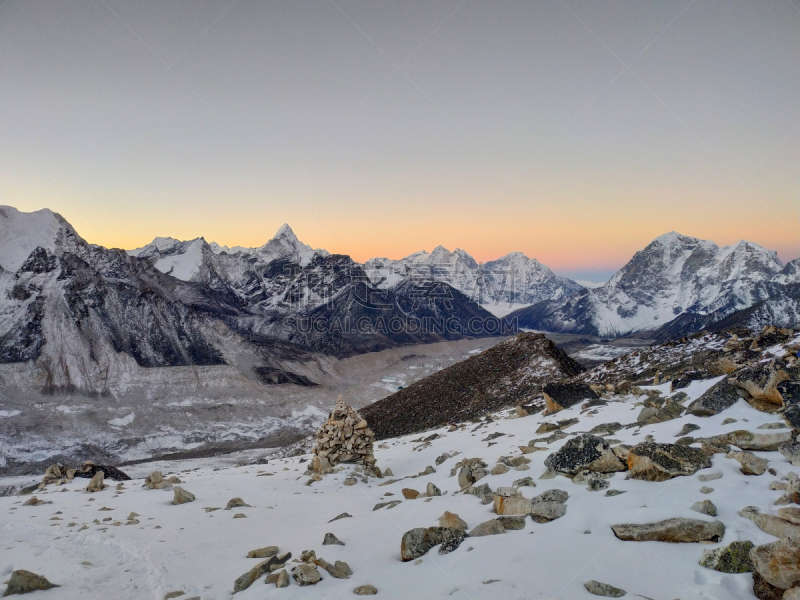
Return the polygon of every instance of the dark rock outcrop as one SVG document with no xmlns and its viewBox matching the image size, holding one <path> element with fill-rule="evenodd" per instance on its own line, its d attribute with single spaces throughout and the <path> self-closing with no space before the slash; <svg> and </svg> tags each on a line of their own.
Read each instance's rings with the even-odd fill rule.
<svg viewBox="0 0 800 600">
<path fill-rule="evenodd" d="M 574 474 L 585 469 L 597 472 L 604 473 L 623 471 L 628 468 L 617 457 L 611 449 L 609 443 L 602 438 L 589 434 L 584 434 L 569 440 L 556 452 L 545 458 L 545 466 L 552 470 L 570 474 Z"/>
<path fill-rule="evenodd" d="M 586 369 L 569 357 L 542 334 L 521 333 L 484 352 L 433 374 L 389 396 L 362 409 L 361 414 L 370 424 L 378 439 L 385 439 L 441 426 L 448 423 L 462 421 L 516 404 L 529 402 L 539 394 L 544 384 L 582 373 Z"/>
</svg>

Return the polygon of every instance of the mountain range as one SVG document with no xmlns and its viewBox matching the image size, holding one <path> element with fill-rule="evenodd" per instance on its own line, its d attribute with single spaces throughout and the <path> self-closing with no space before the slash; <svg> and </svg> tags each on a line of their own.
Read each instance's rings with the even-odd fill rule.
<svg viewBox="0 0 800 600">
<path fill-rule="evenodd" d="M 0 362 L 33 365 L 27 376 L 43 391 L 80 390 L 101 394 L 133 364 L 139 367 L 236 365 L 257 383 L 304 382 L 287 364 L 311 360 L 317 355 L 348 356 L 395 346 L 504 333 L 499 320 L 486 310 L 501 304 L 525 306 L 505 317 L 506 333 L 514 328 L 613 337 L 637 334 L 660 339 L 679 337 L 722 321 L 792 326 L 800 316 L 800 263 L 797 259 L 784 266 L 774 253 L 748 241 L 725 247 L 673 232 L 660 236 L 638 253 L 603 286 L 590 289 L 555 274 L 539 261 L 516 252 L 482 265 L 460 248 L 452 252 L 442 247 L 398 260 L 374 258 L 361 265 L 347 256 L 312 248 L 300 241 L 286 224 L 261 248 L 225 247 L 200 238 L 184 241 L 161 237 L 141 248 L 126 251 L 88 244 L 63 217 L 46 209 L 26 214 L 6 205 L 0 209 Z M 466 323 L 492 324 L 477 331 L 465 327 Z"/>
</svg>

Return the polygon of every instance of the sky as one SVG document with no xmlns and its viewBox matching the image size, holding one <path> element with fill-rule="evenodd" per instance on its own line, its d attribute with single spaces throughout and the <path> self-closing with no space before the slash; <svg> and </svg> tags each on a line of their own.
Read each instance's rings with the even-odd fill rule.
<svg viewBox="0 0 800 600">
<path fill-rule="evenodd" d="M 443 0 L 437 2 L 188 0 L 145 2 L 133 0 L 0 1 L 0 202 L 26 211 L 49 208 L 60 213 L 90 242 L 121 248 L 137 248 L 162 235 L 188 240 L 199 236 L 225 245 L 260 246 L 286 221 L 305 243 L 362 260 L 377 256 L 396 258 L 439 245 L 464 248 L 481 262 L 520 250 L 563 275 L 600 282 L 659 234 L 673 230 L 726 245 L 745 238 L 777 252 L 784 263 L 800 253 L 800 0 L 764 1 L 710 0 L 487 2 Z"/>
</svg>

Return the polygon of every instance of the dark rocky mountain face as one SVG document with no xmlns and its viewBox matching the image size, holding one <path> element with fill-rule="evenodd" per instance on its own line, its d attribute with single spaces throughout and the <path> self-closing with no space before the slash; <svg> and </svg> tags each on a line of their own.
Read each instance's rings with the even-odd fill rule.
<svg viewBox="0 0 800 600">
<path fill-rule="evenodd" d="M 306 385 L 312 383 L 286 369 L 286 361 L 308 360 L 313 352 L 343 356 L 401 345 L 500 334 L 499 321 L 444 283 L 434 290 L 412 285 L 389 291 L 373 289 L 361 266 L 345 256 L 316 252 L 294 243 L 285 229 L 279 243 L 267 244 L 255 254 L 216 252 L 202 240 L 159 242 L 160 247 L 135 254 L 88 244 L 59 216 L 48 211 L 26 214 L 9 208 L 0 218 L 0 363 L 33 362 L 40 391 L 104 394 L 110 377 L 127 377 L 126 359 L 143 368 L 240 364 L 254 381 L 269 384 L 292 382 Z M 46 231 L 31 249 L 3 244 L 3 237 L 31 240 L 30 231 Z M 286 250 L 285 258 L 263 259 Z M 466 328 L 468 322 L 480 323 L 481 327 Z"/>
<path fill-rule="evenodd" d="M 544 384 L 575 376 L 586 369 L 569 357 L 542 334 L 520 333 L 482 353 L 444 369 L 362 409 L 361 413 L 379 439 L 403 435 L 473 418 L 504 407 L 531 402 L 540 396 Z"/>
</svg>

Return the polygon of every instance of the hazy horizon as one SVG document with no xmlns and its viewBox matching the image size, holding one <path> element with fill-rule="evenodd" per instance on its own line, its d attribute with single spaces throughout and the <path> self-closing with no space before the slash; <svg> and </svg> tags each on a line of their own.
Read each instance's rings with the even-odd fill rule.
<svg viewBox="0 0 800 600">
<path fill-rule="evenodd" d="M 134 249 L 164 235 L 182 239 L 201 237 L 228 246 L 260 246 L 286 221 L 304 243 L 363 261 L 376 256 L 396 258 L 436 246 L 459 247 L 484 262 L 517 250 L 574 279 L 603 281 L 655 237 L 672 230 L 726 245 L 745 239 L 777 252 L 784 263 L 800 255 L 797 166 L 800 154 L 800 40 L 800 9 L 788 1 L 758 3 L 677 1 L 600 4 L 572 0 L 492 6 L 458 0 L 428 4 L 351 2 L 268 4 L 232 0 L 160 4 L 122 1 L 35 3 L 7 0 L 0 9 L 0 203 L 28 211 L 47 207 L 63 215 L 90 243 Z"/>
</svg>

